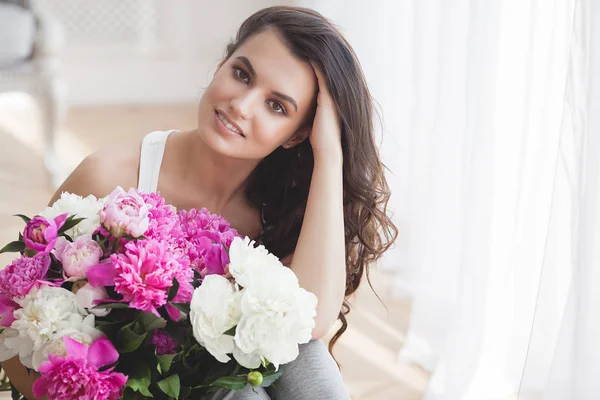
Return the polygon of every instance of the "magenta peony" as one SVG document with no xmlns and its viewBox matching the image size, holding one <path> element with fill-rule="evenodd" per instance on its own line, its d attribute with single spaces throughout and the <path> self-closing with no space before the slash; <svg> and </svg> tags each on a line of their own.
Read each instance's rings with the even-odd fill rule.
<svg viewBox="0 0 600 400">
<path fill-rule="evenodd" d="M 44 279 L 51 262 L 49 255 L 39 255 L 35 257 L 23 256 L 14 260 L 13 263 L 0 271 L 0 294 L 6 295 L 10 298 L 19 297 L 27 295 L 33 286 L 39 281 Z"/>
<path fill-rule="evenodd" d="M 173 338 L 163 329 L 155 330 L 151 339 L 151 343 L 156 345 L 156 355 L 171 354 L 175 354 L 177 351 L 177 344 Z"/>
<path fill-rule="evenodd" d="M 229 261 L 225 250 L 223 246 L 229 247 L 234 238 L 239 236 L 236 230 L 230 227 L 229 223 L 219 215 L 211 213 L 204 208 L 200 210 L 179 211 L 180 226 L 182 233 L 178 241 L 178 247 L 187 254 L 190 260 L 192 267 L 203 276 L 211 274 L 224 274 L 224 269 Z"/>
<path fill-rule="evenodd" d="M 155 240 L 140 240 L 130 242 L 125 245 L 125 252 L 121 254 L 114 254 L 110 257 L 117 275 L 114 279 L 116 291 L 123 295 L 123 300 L 130 303 L 130 307 L 158 314 L 157 309 L 167 302 L 168 292 L 172 285 L 173 277 L 185 280 L 191 280 L 192 275 L 187 257 L 169 251 L 168 245 L 164 242 L 159 242 Z M 185 282 L 181 282 L 180 286 L 184 286 Z"/>
<path fill-rule="evenodd" d="M 26 225 L 23 234 L 23 240 L 27 248 L 39 253 L 48 253 L 53 249 L 58 237 L 58 231 L 64 224 L 68 216 L 68 213 L 64 213 L 53 219 L 49 219 L 39 216 L 32 218 Z"/>
<path fill-rule="evenodd" d="M 147 238 L 162 241 L 173 242 L 182 235 L 178 216 L 175 208 L 170 205 L 165 205 L 165 200 L 157 193 L 146 193 L 140 192 L 140 195 L 148 207 L 149 213 L 149 226 L 144 235 Z"/>
<path fill-rule="evenodd" d="M 63 336 L 67 357 L 50 354 L 49 360 L 41 365 L 39 369 L 41 377 L 36 380 L 33 386 L 34 396 L 41 397 L 47 395 L 49 400 L 73 400 L 77 399 L 94 400 L 115 400 L 121 398 L 124 387 L 127 381 L 127 377 L 120 373 L 112 372 L 112 368 L 102 371 L 98 369 L 113 364 L 118 360 L 119 354 L 109 340 L 104 336 L 96 340 L 89 347 L 72 339 L 67 336 Z"/>
</svg>

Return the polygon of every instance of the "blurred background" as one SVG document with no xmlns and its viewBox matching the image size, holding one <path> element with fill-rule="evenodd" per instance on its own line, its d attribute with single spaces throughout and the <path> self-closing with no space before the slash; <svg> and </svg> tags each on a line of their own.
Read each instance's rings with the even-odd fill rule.
<svg viewBox="0 0 600 400">
<path fill-rule="evenodd" d="M 600 272 L 600 229 L 599 98 L 598 69 L 600 49 L 600 7 L 595 0 L 452 0 L 382 0 L 374 3 L 358 0 L 235 1 L 167 0 L 0 0 L 0 244 L 14 239 L 22 224 L 12 213 L 35 214 L 45 206 L 55 188 L 83 158 L 101 146 L 128 137 L 141 137 L 153 130 L 195 128 L 197 104 L 238 25 L 254 11 L 272 5 L 297 5 L 316 9 L 336 23 L 356 51 L 382 119 L 376 123 L 381 155 L 389 170 L 388 178 L 393 194 L 389 210 L 401 231 L 398 242 L 372 271 L 372 283 L 383 305 L 365 282 L 355 296 L 348 329 L 335 350 L 352 399 L 505 400 L 591 400 L 600 397 Z M 0 262 L 5 265 L 10 258 L 2 254 Z"/>
</svg>

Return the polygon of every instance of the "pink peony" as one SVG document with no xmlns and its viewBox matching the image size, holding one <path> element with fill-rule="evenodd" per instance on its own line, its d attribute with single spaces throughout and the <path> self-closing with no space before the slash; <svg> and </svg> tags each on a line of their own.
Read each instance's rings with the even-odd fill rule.
<svg viewBox="0 0 600 400">
<path fill-rule="evenodd" d="M 39 253 L 48 253 L 53 249 L 58 237 L 58 231 L 64 224 L 68 216 L 68 212 L 60 215 L 53 219 L 49 219 L 39 216 L 32 218 L 26 225 L 23 234 L 23 240 L 27 248 Z"/>
<path fill-rule="evenodd" d="M 186 287 L 186 280 L 192 280 L 192 274 L 187 257 L 169 251 L 168 245 L 164 242 L 159 242 L 155 240 L 140 240 L 126 243 L 124 253 L 110 255 L 116 273 L 115 280 L 115 290 L 123 296 L 123 300 L 130 303 L 131 307 L 145 311 L 152 312 L 158 315 L 157 309 L 167 302 L 168 292 L 172 285 L 173 278 L 181 279 L 179 287 Z"/>
<path fill-rule="evenodd" d="M 113 400 L 120 399 L 128 377 L 120 373 L 112 372 L 112 368 L 102 371 L 98 369 L 113 364 L 118 360 L 119 354 L 109 340 L 104 336 L 98 339 L 88 347 L 64 335 L 63 339 L 67 353 L 66 357 L 50 354 L 49 361 L 43 363 L 39 369 L 41 377 L 36 380 L 33 386 L 34 396 L 41 397 L 47 395 L 49 400 L 57 399 L 64 400 Z"/>
<path fill-rule="evenodd" d="M 5 327 L 10 327 L 13 321 L 15 321 L 14 312 L 17 309 L 21 307 L 11 299 L 4 295 L 0 295 L 0 326 Z"/>
<path fill-rule="evenodd" d="M 194 288 L 192 284 L 193 278 L 193 272 L 188 263 L 188 268 L 182 269 L 181 273 L 177 274 L 176 278 L 179 283 L 179 288 L 177 293 L 173 300 L 174 303 L 189 303 L 191 300 L 193 294 Z"/>
<path fill-rule="evenodd" d="M 149 226 L 149 212 L 148 207 L 138 192 L 138 191 L 132 188 L 126 193 L 121 187 L 117 187 L 108 197 L 106 204 L 99 214 L 101 224 L 114 236 L 119 238 L 129 236 L 136 238 L 144 235 Z"/>
<path fill-rule="evenodd" d="M 156 345 L 156 355 L 171 354 L 175 354 L 177 351 L 177 344 L 173 338 L 163 329 L 156 329 L 151 339 L 151 343 Z"/>
<path fill-rule="evenodd" d="M 33 286 L 39 281 L 44 279 L 49 268 L 52 259 L 47 255 L 40 255 L 31 258 L 26 256 L 18 258 L 5 268 L 0 271 L 0 294 L 6 295 L 10 298 L 19 297 L 27 295 Z"/>
<path fill-rule="evenodd" d="M 91 234 L 86 234 L 78 237 L 72 243 L 61 237 L 57 242 L 55 254 L 56 258 L 62 263 L 63 269 L 63 276 L 66 280 L 73 281 L 86 278 L 86 270 L 90 267 L 99 263 L 100 259 L 103 255 L 103 249 L 97 242 L 93 240 Z"/>
<path fill-rule="evenodd" d="M 180 211 L 178 213 L 180 221 L 181 235 L 177 242 L 178 247 L 189 257 L 192 267 L 203 275 L 212 274 L 223 274 L 224 269 L 228 262 L 225 250 L 222 245 L 229 247 L 234 238 L 239 236 L 236 230 L 230 227 L 229 223 L 223 218 L 217 214 L 213 214 L 204 208 L 200 210 Z"/>
<path fill-rule="evenodd" d="M 140 192 L 140 195 L 148 207 L 149 211 L 149 226 L 144 235 L 147 239 L 155 239 L 159 241 L 163 240 L 171 243 L 182 235 L 178 216 L 175 208 L 170 205 L 165 205 L 165 201 L 158 193 L 146 193 Z"/>
</svg>

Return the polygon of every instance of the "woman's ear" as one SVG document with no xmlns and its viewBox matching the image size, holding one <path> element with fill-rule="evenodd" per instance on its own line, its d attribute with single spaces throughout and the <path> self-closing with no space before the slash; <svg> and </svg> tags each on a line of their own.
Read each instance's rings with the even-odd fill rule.
<svg viewBox="0 0 600 400">
<path fill-rule="evenodd" d="M 311 126 L 307 125 L 305 125 L 305 126 L 299 129 L 290 140 L 283 144 L 283 148 L 290 149 L 298 145 L 304 141 L 308 138 L 311 130 Z"/>
</svg>

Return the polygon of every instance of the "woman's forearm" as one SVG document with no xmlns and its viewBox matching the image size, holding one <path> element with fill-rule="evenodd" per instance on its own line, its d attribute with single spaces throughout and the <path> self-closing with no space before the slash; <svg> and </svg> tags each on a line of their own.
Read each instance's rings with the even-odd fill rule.
<svg viewBox="0 0 600 400">
<path fill-rule="evenodd" d="M 33 384 L 38 377 L 38 375 L 32 371 L 30 375 L 24 366 L 19 361 L 18 357 L 14 357 L 1 363 L 3 369 L 11 382 L 17 389 L 24 396 L 29 400 L 35 400 L 36 398 L 33 394 L 32 388 Z"/>
<path fill-rule="evenodd" d="M 298 277 L 300 286 L 316 295 L 318 299 L 316 323 L 313 333 L 314 340 L 324 336 L 337 318 L 344 298 L 346 278 L 344 220 L 343 207 L 342 154 L 340 148 L 339 152 L 328 150 L 326 155 L 315 151 L 314 156 L 314 167 L 306 209 L 300 234 L 290 267 Z"/>
</svg>

